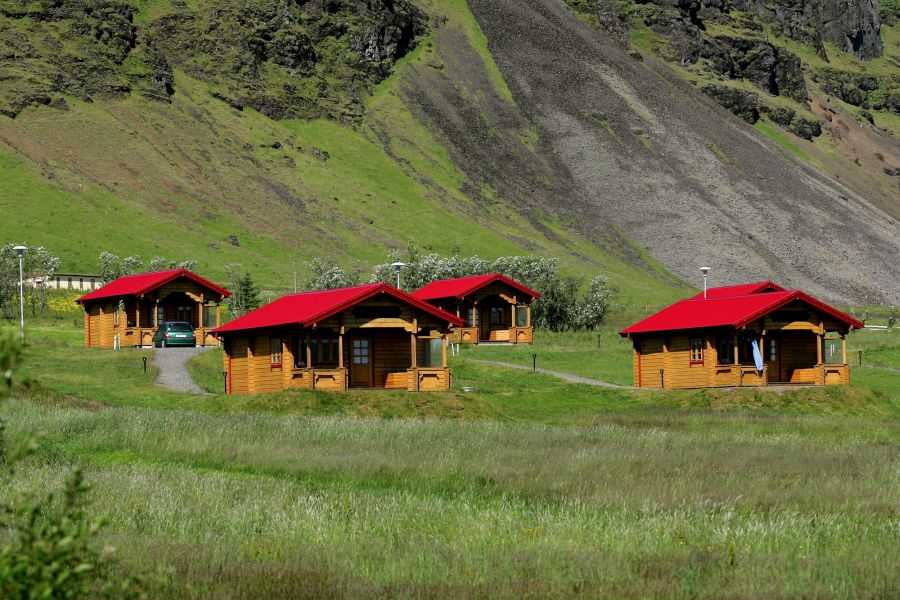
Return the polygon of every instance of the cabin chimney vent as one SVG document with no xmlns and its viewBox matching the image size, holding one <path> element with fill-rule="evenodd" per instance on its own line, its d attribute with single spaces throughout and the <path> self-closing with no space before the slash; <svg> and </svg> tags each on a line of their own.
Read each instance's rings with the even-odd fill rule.
<svg viewBox="0 0 900 600">
<path fill-rule="evenodd" d="M 711 268 L 707 267 L 701 267 L 699 270 L 701 271 L 703 279 L 703 295 L 704 299 L 707 298 L 707 284 L 708 274 Z"/>
</svg>

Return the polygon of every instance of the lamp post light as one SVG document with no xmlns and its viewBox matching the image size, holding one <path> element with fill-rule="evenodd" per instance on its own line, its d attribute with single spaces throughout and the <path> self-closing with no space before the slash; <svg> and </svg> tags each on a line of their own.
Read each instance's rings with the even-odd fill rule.
<svg viewBox="0 0 900 600">
<path fill-rule="evenodd" d="M 19 245 L 14 247 L 14 249 L 18 255 L 19 267 L 19 285 L 20 307 L 20 325 L 22 341 L 24 342 L 25 338 L 24 321 L 24 278 L 23 263 L 25 254 L 27 250 L 26 246 Z"/>
<path fill-rule="evenodd" d="M 391 264 L 394 269 L 396 274 L 396 286 L 399 290 L 400 286 L 400 279 L 401 271 L 403 267 L 408 265 L 405 263 L 400 262 L 396 262 Z"/>
<path fill-rule="evenodd" d="M 703 286 L 704 298 L 707 298 L 707 282 L 708 274 L 711 269 L 708 267 L 701 267 L 699 270 L 701 271 L 703 279 Z"/>
</svg>

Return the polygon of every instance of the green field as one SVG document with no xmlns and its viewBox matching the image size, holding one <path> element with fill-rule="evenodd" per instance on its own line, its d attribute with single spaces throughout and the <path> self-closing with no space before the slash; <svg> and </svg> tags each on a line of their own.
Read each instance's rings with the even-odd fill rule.
<svg viewBox="0 0 900 600">
<path fill-rule="evenodd" d="M 551 376 L 476 365 L 468 357 L 518 360 L 517 349 L 468 349 L 453 362 L 456 387 L 473 386 L 473 393 L 421 394 L 390 392 L 331 394 L 292 392 L 258 396 L 188 395 L 156 389 L 141 363 L 150 351 L 88 351 L 81 348 L 81 331 L 66 322 L 31 327 L 25 365 L 17 375 L 16 398 L 2 409 L 12 443 L 40 433 L 40 447 L 20 465 L 5 489 L 10 496 L 47 488 L 81 465 L 91 486 L 89 512 L 107 516 L 100 540 L 116 547 L 117 571 L 141 574 L 150 597 L 367 596 L 434 597 L 749 597 L 890 598 L 898 594 L 900 485 L 900 373 L 855 367 L 851 388 L 807 389 L 782 394 L 747 390 L 652 392 L 596 388 L 565 383 Z M 626 379 L 627 346 L 605 330 L 597 350 L 596 335 L 539 334 L 534 350 L 544 364 L 586 370 L 596 358 L 598 376 Z M 888 363 L 900 356 L 900 332 L 860 332 L 851 344 Z M 200 382 L 215 391 L 221 372 L 221 351 L 210 351 L 191 365 Z"/>
</svg>

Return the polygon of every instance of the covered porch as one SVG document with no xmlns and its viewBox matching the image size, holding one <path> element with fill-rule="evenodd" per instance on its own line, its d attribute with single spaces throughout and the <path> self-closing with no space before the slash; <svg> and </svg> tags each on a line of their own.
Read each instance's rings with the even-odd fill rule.
<svg viewBox="0 0 900 600">
<path fill-rule="evenodd" d="M 847 362 L 845 334 L 837 331 L 827 331 L 820 325 L 807 329 L 762 329 L 757 332 L 747 331 L 715 336 L 715 349 L 716 363 L 711 375 L 710 385 L 715 387 L 726 386 L 740 387 L 778 385 L 831 385 L 850 384 L 850 370 Z M 758 369 L 754 355 L 753 345 L 756 341 L 763 363 L 762 371 Z"/>
<path fill-rule="evenodd" d="M 122 346 L 151 346 L 153 334 L 161 323 L 169 321 L 181 321 L 190 323 L 194 327 L 198 346 L 219 345 L 219 340 L 213 335 L 213 330 L 221 324 L 222 314 L 220 301 L 206 299 L 203 293 L 195 293 L 188 291 L 177 291 L 158 297 L 142 297 L 124 301 L 124 312 L 119 317 L 118 325 L 122 327 Z"/>
<path fill-rule="evenodd" d="M 402 328 L 319 328 L 293 331 L 283 336 L 269 336 L 271 370 L 281 373 L 284 387 L 332 391 L 342 391 L 350 389 L 397 389 L 411 391 L 445 391 L 451 389 L 451 372 L 447 364 L 447 337 L 437 332 L 414 334 Z"/>
<path fill-rule="evenodd" d="M 484 343 L 533 343 L 533 327 L 531 321 L 531 304 L 518 304 L 514 296 L 508 296 L 504 294 L 491 294 L 475 300 L 460 302 L 456 315 L 466 320 L 465 327 L 454 328 L 451 339 L 453 343 L 475 344 Z"/>
</svg>

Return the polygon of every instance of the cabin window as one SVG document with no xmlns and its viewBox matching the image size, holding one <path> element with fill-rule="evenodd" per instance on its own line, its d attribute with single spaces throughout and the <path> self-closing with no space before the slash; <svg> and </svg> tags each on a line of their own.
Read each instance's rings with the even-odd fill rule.
<svg viewBox="0 0 900 600">
<path fill-rule="evenodd" d="M 369 339 L 354 339 L 352 343 L 352 364 L 357 365 L 368 365 L 370 356 L 369 347 Z"/>
<path fill-rule="evenodd" d="M 468 310 L 469 318 L 467 319 L 469 327 L 478 327 L 480 324 L 480 314 L 476 306 L 474 306 Z"/>
<path fill-rule="evenodd" d="M 306 339 L 296 335 L 293 339 L 292 350 L 294 361 L 294 368 L 304 368 L 308 365 L 306 363 L 307 355 L 307 348 Z"/>
<path fill-rule="evenodd" d="M 156 310 L 157 316 L 157 325 L 160 325 L 166 321 L 165 310 L 165 306 L 157 306 Z"/>
<path fill-rule="evenodd" d="M 207 303 L 203 308 L 203 326 L 206 328 L 215 328 L 216 326 L 217 309 L 218 309 L 217 305 L 213 303 Z"/>
<path fill-rule="evenodd" d="M 750 339 L 743 336 L 739 338 L 738 357 L 739 363 L 746 364 L 754 362 L 751 343 Z"/>
<path fill-rule="evenodd" d="M 732 337 L 722 337 L 717 339 L 716 345 L 718 365 L 730 365 L 734 364 L 734 342 Z"/>
<path fill-rule="evenodd" d="M 516 306 L 516 327 L 529 327 L 528 310 L 528 306 Z"/>
<path fill-rule="evenodd" d="M 425 368 L 441 368 L 443 365 L 442 338 L 420 338 L 419 341 L 421 352 L 418 353 L 420 362 L 419 366 Z"/>
<path fill-rule="evenodd" d="M 292 351 L 294 355 L 294 368 L 307 368 L 307 347 L 313 364 L 314 365 L 335 365 L 339 363 L 339 343 L 337 337 L 319 336 L 305 338 L 298 336 L 293 339 Z"/>
<path fill-rule="evenodd" d="M 503 325 L 505 322 L 504 316 L 505 312 L 505 309 L 501 307 L 491 307 L 490 310 L 489 322 L 491 326 L 498 325 Z"/>
<path fill-rule="evenodd" d="M 767 357 L 768 362 L 773 362 L 777 361 L 777 342 L 773 339 L 768 340 Z"/>
<path fill-rule="evenodd" d="M 703 364 L 704 358 L 704 340 L 701 338 L 695 338 L 689 340 L 690 350 L 690 364 Z"/>
<path fill-rule="evenodd" d="M 822 355 L 824 364 L 843 364 L 843 358 L 841 344 L 841 338 L 836 334 L 826 334 L 826 336 L 823 340 L 823 350 Z"/>
<path fill-rule="evenodd" d="M 282 369 L 282 338 L 270 338 L 270 367 L 273 369 Z"/>
<path fill-rule="evenodd" d="M 180 321 L 184 322 L 193 323 L 193 306 L 178 306 L 176 309 L 176 321 Z"/>
</svg>

